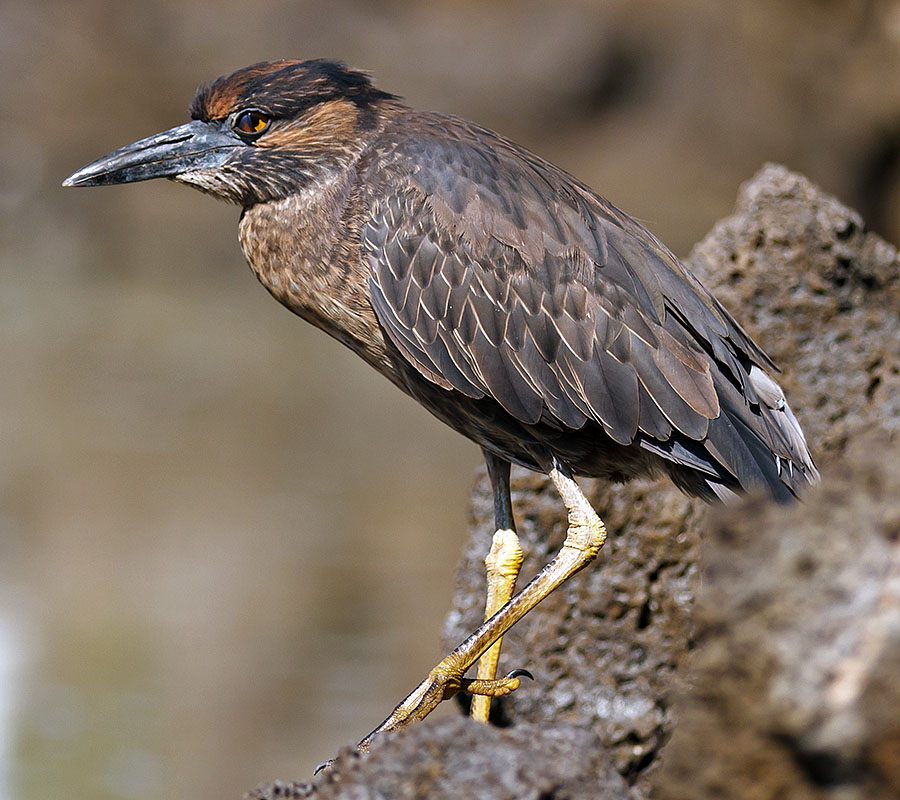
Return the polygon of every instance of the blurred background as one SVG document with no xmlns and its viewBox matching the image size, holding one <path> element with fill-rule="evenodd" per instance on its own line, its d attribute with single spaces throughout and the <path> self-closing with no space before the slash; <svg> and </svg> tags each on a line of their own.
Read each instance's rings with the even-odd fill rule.
<svg viewBox="0 0 900 800">
<path fill-rule="evenodd" d="M 568 169 L 640 219 L 682 256 L 731 208 L 738 186 L 768 160 L 784 162 L 862 211 L 872 227 L 897 243 L 900 231 L 900 2 L 886 0 L 526 2 L 223 1 L 1 0 L 0 22 L 0 364 L 0 799 L 234 797 L 263 780 L 306 777 L 318 763 L 371 729 L 442 655 L 439 635 L 467 522 L 467 499 L 479 450 L 438 423 L 334 342 L 283 310 L 254 282 L 236 243 L 238 210 L 171 183 L 66 191 L 58 183 L 76 168 L 119 146 L 181 122 L 197 84 L 257 60 L 330 56 L 371 71 L 381 86 L 417 105 L 470 117 L 502 132 Z"/>
</svg>

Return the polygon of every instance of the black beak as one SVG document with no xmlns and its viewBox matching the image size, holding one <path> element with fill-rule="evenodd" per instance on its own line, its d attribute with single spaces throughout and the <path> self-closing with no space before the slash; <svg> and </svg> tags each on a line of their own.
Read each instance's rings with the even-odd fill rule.
<svg viewBox="0 0 900 800">
<path fill-rule="evenodd" d="M 118 149 L 80 169 L 63 181 L 63 186 L 93 186 L 133 182 L 162 177 L 174 178 L 183 173 L 203 169 L 214 169 L 224 162 L 233 148 L 244 144 L 230 129 L 223 130 L 220 123 L 195 120 Z"/>
</svg>

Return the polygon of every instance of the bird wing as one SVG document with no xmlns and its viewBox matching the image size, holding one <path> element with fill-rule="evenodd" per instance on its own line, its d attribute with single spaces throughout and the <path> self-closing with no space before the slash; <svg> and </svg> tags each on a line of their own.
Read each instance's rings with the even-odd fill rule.
<svg viewBox="0 0 900 800">
<path fill-rule="evenodd" d="M 723 418 L 720 383 L 730 383 L 726 409 L 775 453 L 789 459 L 796 455 L 787 436 L 749 407 L 762 401 L 748 371 L 772 364 L 732 317 L 651 233 L 568 174 L 488 130 L 460 120 L 434 115 L 427 124 L 420 120 L 414 135 L 392 135 L 381 178 L 385 188 L 361 234 L 370 267 L 369 284 L 374 311 L 391 341 L 427 380 L 474 398 L 490 396 L 520 422 L 578 429 L 592 419 L 616 442 L 629 445 L 638 438 L 664 457 L 710 462 L 706 447 L 701 456 L 675 452 L 673 441 L 706 441 L 712 420 Z M 741 442 L 745 431 L 718 431 L 716 461 L 736 475 L 735 459 L 753 456 Z"/>
</svg>

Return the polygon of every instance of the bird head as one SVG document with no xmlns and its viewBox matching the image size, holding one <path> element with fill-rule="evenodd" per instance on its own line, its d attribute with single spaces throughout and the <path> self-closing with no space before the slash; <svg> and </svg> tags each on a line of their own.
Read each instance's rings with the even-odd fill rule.
<svg viewBox="0 0 900 800">
<path fill-rule="evenodd" d="M 287 196 L 315 183 L 332 171 L 345 167 L 358 157 L 370 132 L 377 129 L 383 110 L 397 98 L 376 88 L 367 75 L 333 61 L 270 61 L 247 67 L 200 88 L 190 106 L 191 121 L 118 149 L 80 169 L 64 181 L 63 186 L 93 186 L 133 182 L 162 177 L 184 183 L 243 207 Z"/>
</svg>

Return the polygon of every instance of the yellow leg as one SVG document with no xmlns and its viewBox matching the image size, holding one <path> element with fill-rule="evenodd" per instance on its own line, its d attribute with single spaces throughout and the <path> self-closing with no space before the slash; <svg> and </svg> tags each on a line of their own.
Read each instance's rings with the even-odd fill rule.
<svg viewBox="0 0 900 800">
<path fill-rule="evenodd" d="M 487 594 L 485 620 L 489 619 L 503 607 L 513 596 L 516 582 L 523 559 L 523 552 L 517 535 L 513 529 L 495 531 L 491 548 L 485 559 L 487 578 Z M 502 641 L 501 635 L 479 659 L 477 674 L 478 680 L 493 680 L 496 675 Z M 489 719 L 491 700 L 491 695 L 475 694 L 472 701 L 471 717 L 477 721 L 487 723 Z"/>
<path fill-rule="evenodd" d="M 444 699 L 451 696 L 471 682 L 463 683 L 462 677 L 470 666 L 499 638 L 544 598 L 593 560 L 606 540 L 606 529 L 575 481 L 556 466 L 549 474 L 568 510 L 568 531 L 563 546 L 555 558 L 548 564 L 515 596 L 432 669 L 427 678 L 406 697 L 382 723 L 359 743 L 359 749 L 365 752 L 376 735 L 398 729 L 424 718 Z M 492 683 L 505 685 L 510 691 L 518 686 L 518 676 L 512 674 L 506 678 Z"/>
</svg>

